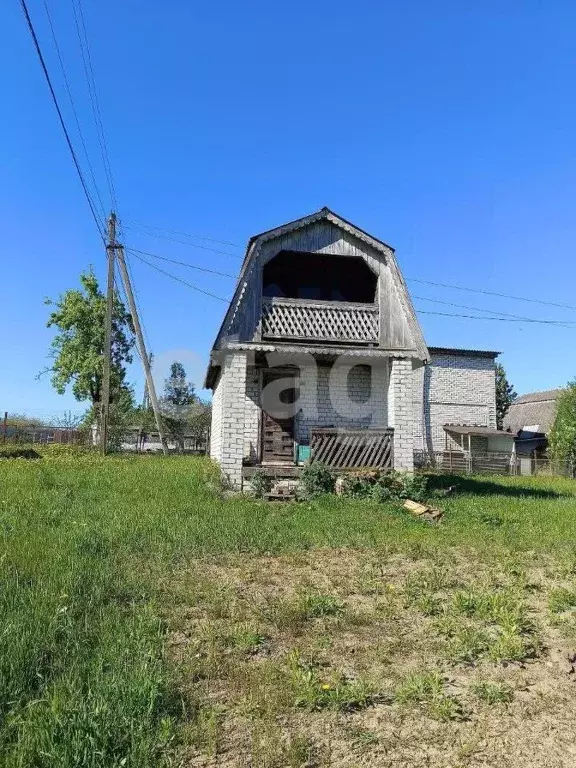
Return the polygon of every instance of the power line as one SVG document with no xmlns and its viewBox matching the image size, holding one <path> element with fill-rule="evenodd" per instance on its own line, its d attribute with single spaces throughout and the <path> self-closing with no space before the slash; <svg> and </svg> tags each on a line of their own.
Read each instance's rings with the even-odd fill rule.
<svg viewBox="0 0 576 768">
<path fill-rule="evenodd" d="M 166 240 L 185 245 L 190 248 L 196 248 L 227 256 L 227 257 L 235 259 L 242 258 L 237 254 L 233 254 L 217 249 L 212 248 L 208 246 L 176 239 L 168 236 L 150 232 L 146 232 L 125 224 L 124 227 L 129 230 L 139 232 L 144 235 L 154 237 L 158 239 Z"/>
<path fill-rule="evenodd" d="M 34 45 L 43 73 L 50 91 L 51 96 L 70 152 L 87 201 L 101 238 L 105 241 L 101 222 L 99 220 L 90 194 L 67 128 L 55 93 L 52 83 L 39 43 L 27 6 L 26 0 L 20 0 L 21 5 Z"/>
<path fill-rule="evenodd" d="M 198 239 L 230 246 L 232 247 L 243 248 L 243 246 L 229 241 L 212 238 L 205 236 L 178 231 L 147 224 L 140 223 L 132 220 L 130 223 L 143 228 L 157 230 L 190 238 Z"/>
<path fill-rule="evenodd" d="M 153 253 L 129 247 L 125 247 L 127 251 L 135 254 L 139 254 L 186 267 L 203 272 L 213 274 L 219 276 L 233 279 L 237 279 L 237 276 L 203 267 L 187 262 L 176 260 Z"/>
<path fill-rule="evenodd" d="M 425 301 L 468 310 L 478 311 L 505 318 L 509 318 L 520 321 L 531 322 L 536 322 L 546 324 L 568 327 L 572 327 L 576 321 L 548 320 L 544 320 L 536 318 L 530 318 L 513 314 L 466 305 L 420 296 L 412 295 L 413 299 Z"/>
<path fill-rule="evenodd" d="M 482 316 L 440 312 L 436 311 L 430 311 L 417 309 L 416 311 L 420 314 L 435 315 L 449 317 L 454 317 L 478 320 L 498 321 L 505 322 L 518 322 L 541 323 L 547 324 L 547 321 L 531 320 L 529 319 L 523 320 L 506 317 L 488 317 Z M 572 327 L 570 326 L 562 326 L 565 327 Z"/>
<path fill-rule="evenodd" d="M 105 134 L 102 120 L 90 50 L 81 0 L 77 0 L 78 4 L 78 13 L 76 9 L 76 0 L 71 0 L 74 19 L 88 90 L 92 111 L 96 128 L 96 133 L 113 208 L 118 209 L 112 172 L 109 157 Z"/>
<path fill-rule="evenodd" d="M 441 283 L 415 278 L 406 278 L 408 281 L 440 287 L 476 293 L 515 300 L 567 309 L 576 310 L 576 306 L 523 297 L 519 296 L 503 294 L 482 289 L 476 288 L 471 288 L 458 285 Z"/>
<path fill-rule="evenodd" d="M 85 141 L 70 86 L 60 49 L 56 35 L 54 26 L 47 2 L 43 0 L 44 7 L 48 20 L 51 32 L 52 39 L 55 47 L 67 93 L 79 136 L 84 152 L 84 154 L 96 195 L 100 204 L 100 212 L 104 220 L 106 212 L 98 186 Z"/>
<path fill-rule="evenodd" d="M 134 254 L 135 258 L 152 268 L 170 278 L 198 292 L 228 304 L 228 300 L 222 297 L 200 288 L 186 281 L 171 273 L 164 270 L 148 261 L 141 256 Z"/>
</svg>

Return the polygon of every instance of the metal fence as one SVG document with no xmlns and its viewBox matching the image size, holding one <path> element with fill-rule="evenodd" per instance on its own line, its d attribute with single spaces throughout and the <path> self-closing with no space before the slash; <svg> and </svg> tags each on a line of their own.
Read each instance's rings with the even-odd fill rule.
<svg viewBox="0 0 576 768">
<path fill-rule="evenodd" d="M 538 475 L 561 476 L 572 478 L 576 477 L 576 467 L 573 462 L 554 462 L 547 457 L 525 457 L 512 454 L 491 452 L 472 454 L 448 450 L 436 452 L 414 451 L 414 462 L 417 469 L 429 471 L 436 471 L 449 474 L 489 474 L 527 476 Z"/>
</svg>

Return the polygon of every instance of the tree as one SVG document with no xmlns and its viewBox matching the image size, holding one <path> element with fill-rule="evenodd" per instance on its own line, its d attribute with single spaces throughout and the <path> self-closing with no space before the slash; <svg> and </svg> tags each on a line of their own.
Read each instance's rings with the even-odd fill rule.
<svg viewBox="0 0 576 768">
<path fill-rule="evenodd" d="M 164 427 L 168 437 L 176 441 L 180 452 L 184 452 L 184 438 L 192 416 L 192 407 L 199 402 L 194 390 L 194 385 L 186 380 L 186 372 L 182 363 L 174 361 L 170 369 L 170 375 L 165 381 L 164 393 L 160 400 Z"/>
<path fill-rule="evenodd" d="M 568 384 L 566 388 L 560 395 L 557 401 L 557 407 L 555 419 L 550 432 L 548 442 L 550 455 L 555 462 L 576 462 L 576 379 Z"/>
<path fill-rule="evenodd" d="M 174 407 L 181 407 L 190 405 L 197 400 L 194 390 L 194 385 L 190 382 L 186 382 L 186 372 L 182 363 L 176 361 L 172 363 L 170 370 L 170 375 L 165 381 L 164 395 L 162 401 Z"/>
<path fill-rule="evenodd" d="M 99 288 L 97 279 L 91 268 L 79 276 L 82 289 L 69 289 L 55 301 L 46 298 L 46 304 L 54 307 L 47 322 L 47 327 L 55 327 L 58 331 L 51 344 L 52 366 L 48 369 L 52 374 L 52 383 L 57 392 L 62 395 L 71 384 L 74 397 L 79 401 L 89 400 L 95 410 L 99 408 L 101 396 L 105 334 L 106 296 Z M 131 350 L 134 343 L 132 319 L 119 297 L 115 294 L 113 309 L 111 371 L 111 402 L 125 398 L 130 390 L 125 381 L 126 374 L 125 365 L 132 362 Z"/>
<path fill-rule="evenodd" d="M 502 429 L 504 417 L 508 411 L 511 404 L 517 396 L 513 386 L 508 381 L 504 367 L 499 363 L 497 363 L 495 372 L 496 380 L 496 420 L 498 429 Z"/>
</svg>

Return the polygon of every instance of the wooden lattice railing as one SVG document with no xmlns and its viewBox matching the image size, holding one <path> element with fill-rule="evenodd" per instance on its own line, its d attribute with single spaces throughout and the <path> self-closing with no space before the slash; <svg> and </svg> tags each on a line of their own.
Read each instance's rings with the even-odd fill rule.
<svg viewBox="0 0 576 768">
<path fill-rule="evenodd" d="M 370 344 L 378 343 L 379 316 L 377 306 L 340 302 L 323 302 L 294 299 L 271 298 L 263 300 L 262 319 L 262 338 L 306 340 Z"/>
<path fill-rule="evenodd" d="M 333 468 L 342 469 L 374 468 L 393 469 L 393 428 L 377 429 L 361 429 L 355 430 L 331 428 L 311 428 L 311 461 L 321 462 Z"/>
</svg>

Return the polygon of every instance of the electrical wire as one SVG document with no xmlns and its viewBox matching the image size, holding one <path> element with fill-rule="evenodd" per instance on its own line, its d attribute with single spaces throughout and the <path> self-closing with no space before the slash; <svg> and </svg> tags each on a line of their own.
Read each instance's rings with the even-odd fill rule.
<svg viewBox="0 0 576 768">
<path fill-rule="evenodd" d="M 112 172 L 97 92 L 94 72 L 81 0 L 77 0 L 78 6 L 78 12 L 76 6 L 76 0 L 71 0 L 74 19 L 83 65 L 84 73 L 86 78 L 91 106 L 96 129 L 97 138 L 100 149 L 104 170 L 113 207 L 118 209 Z"/>
<path fill-rule="evenodd" d="M 90 158 L 79 119 L 63 59 L 55 31 L 55 29 L 48 5 L 47 0 L 43 0 L 43 4 L 50 27 L 52 39 L 54 44 L 68 97 L 82 147 L 94 189 L 100 205 L 100 212 L 104 220 L 106 216 L 106 210 L 97 184 L 93 167 L 91 163 Z"/>
<path fill-rule="evenodd" d="M 157 271 L 174 280 L 181 283 L 195 291 L 228 304 L 228 300 L 222 297 L 200 288 L 186 281 L 171 273 L 164 270 L 148 261 L 141 256 L 134 254 L 135 258 Z"/>
<path fill-rule="evenodd" d="M 243 248 L 243 246 L 229 241 L 212 238 L 205 236 L 178 231 L 137 222 L 138 221 L 128 220 L 132 224 L 138 227 L 142 227 L 147 229 L 158 230 L 169 233 L 190 238 L 198 239 L 238 248 Z"/>
<path fill-rule="evenodd" d="M 21 5 L 29 31 L 31 35 L 38 58 L 52 98 L 64 136 L 80 181 L 85 196 L 102 240 L 105 241 L 102 225 L 98 218 L 94 204 L 89 191 L 77 156 L 64 120 L 47 67 L 29 12 L 26 2 L 26 0 L 20 0 Z"/>
<path fill-rule="evenodd" d="M 514 300 L 527 302 L 567 309 L 576 310 L 576 306 L 562 303 L 558 303 L 518 296 L 499 293 L 490 291 L 483 289 L 466 287 L 454 284 L 449 284 L 441 283 L 415 278 L 405 278 L 408 282 L 413 282 L 445 288 L 458 290 L 476 293 Z"/>
<path fill-rule="evenodd" d="M 575 325 L 576 321 L 546 320 L 515 315 L 513 314 L 466 305 L 425 297 L 419 296 L 412 294 L 411 298 L 463 309 L 478 311 L 505 318 L 509 318 L 520 321 L 531 322 L 536 322 L 553 325 L 557 325 L 567 327 L 571 327 Z"/>
<path fill-rule="evenodd" d="M 527 319 L 523 320 L 506 317 L 488 317 L 482 316 L 440 312 L 423 310 L 416 308 L 416 311 L 420 314 L 434 315 L 479 320 L 497 321 L 506 322 L 525 322 L 538 324 L 539 323 L 543 323 L 548 324 L 547 321 L 542 321 L 534 319 Z M 561 326 L 564 327 L 572 327 L 570 326 Z"/>
<path fill-rule="evenodd" d="M 159 239 L 171 241 L 180 244 L 185 245 L 190 248 L 196 248 L 212 252 L 218 254 L 224 255 L 230 258 L 237 259 L 242 258 L 237 254 L 233 254 L 217 249 L 212 248 L 208 246 L 176 239 L 168 236 L 150 232 L 144 232 L 132 226 L 125 225 L 126 229 Z"/>
<path fill-rule="evenodd" d="M 233 279 L 237 279 L 237 276 L 203 267 L 193 264 L 169 258 L 150 252 L 137 249 L 130 247 L 126 247 L 125 250 L 132 253 L 151 257 L 178 265 L 183 266 L 199 271 L 212 274 L 218 276 Z"/>
</svg>

